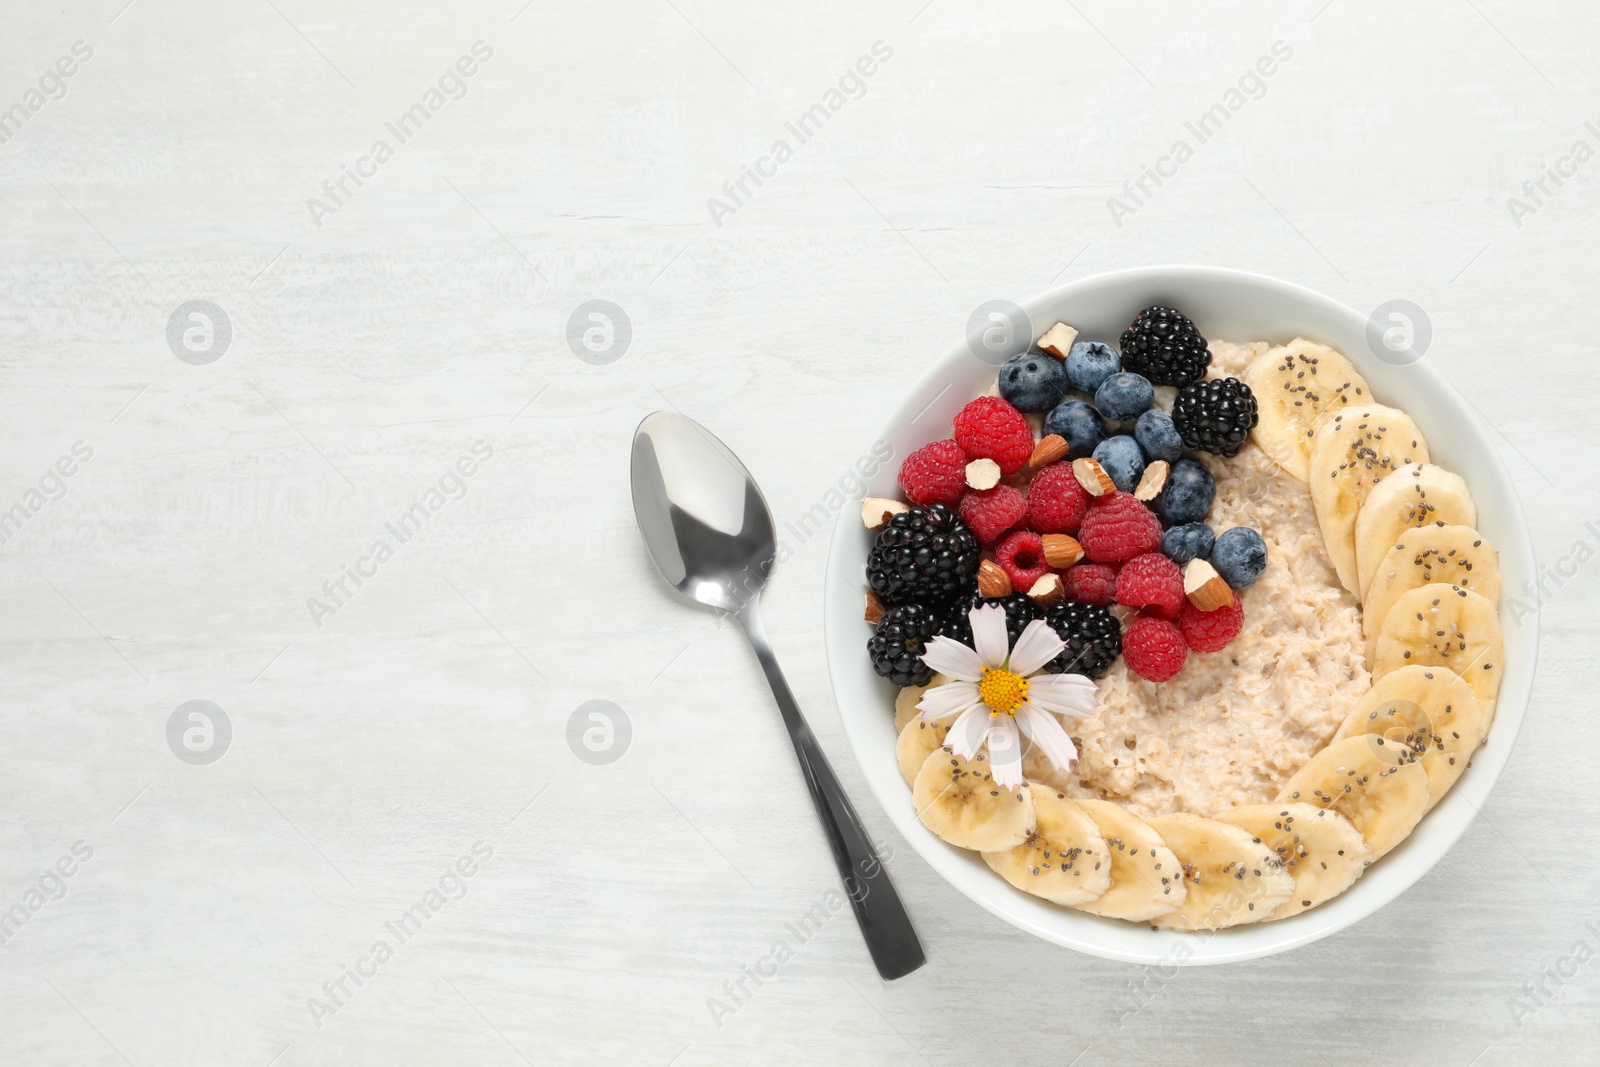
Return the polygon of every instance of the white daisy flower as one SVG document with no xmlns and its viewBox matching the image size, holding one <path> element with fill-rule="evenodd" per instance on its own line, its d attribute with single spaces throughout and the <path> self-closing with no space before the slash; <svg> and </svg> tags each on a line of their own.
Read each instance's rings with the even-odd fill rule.
<svg viewBox="0 0 1600 1067">
<path fill-rule="evenodd" d="M 1095 682 L 1081 675 L 1037 673 L 1060 653 L 1065 644 L 1045 620 L 1030 621 L 1013 648 L 1009 648 L 1005 612 L 998 604 L 975 607 L 969 614 L 973 638 L 973 648 L 943 636 L 933 637 L 921 658 L 931 669 L 956 680 L 927 690 L 917 707 L 925 720 L 940 720 L 956 717 L 942 746 L 968 761 L 987 743 L 995 783 L 1013 789 L 1023 784 L 1021 735 L 1033 741 L 1056 769 L 1065 773 L 1077 756 L 1075 746 L 1053 714 L 1090 716 L 1098 705 Z"/>
</svg>

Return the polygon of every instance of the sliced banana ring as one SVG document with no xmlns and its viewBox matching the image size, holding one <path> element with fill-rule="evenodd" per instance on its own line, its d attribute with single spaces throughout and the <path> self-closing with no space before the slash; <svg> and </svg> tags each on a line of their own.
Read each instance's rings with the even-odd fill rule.
<svg viewBox="0 0 1600 1067">
<path fill-rule="evenodd" d="M 1095 822 L 1105 843 L 1110 863 L 1110 887 L 1097 899 L 1076 905 L 1080 910 L 1105 917 L 1138 922 L 1148 921 L 1173 911 L 1185 901 L 1186 891 L 1182 868 L 1175 854 L 1150 824 L 1117 804 L 1099 799 L 1080 799 L 1077 803 Z"/>
<path fill-rule="evenodd" d="M 906 723 L 897 738 L 896 755 L 900 771 L 907 784 L 914 787 L 917 776 L 930 754 L 940 749 L 948 732 L 948 724 L 924 719 L 918 715 Z"/>
<path fill-rule="evenodd" d="M 1353 593 L 1359 593 L 1354 528 L 1360 508 L 1375 485 L 1387 475 L 1409 463 L 1423 464 L 1429 460 L 1428 446 L 1416 424 L 1404 412 L 1385 406 L 1371 404 L 1328 412 L 1316 426 L 1309 462 L 1309 483 L 1313 506 L 1327 551 L 1341 584 Z"/>
<path fill-rule="evenodd" d="M 1374 486 L 1358 511 L 1355 528 L 1355 543 L 1359 590 L 1364 598 L 1389 551 L 1409 530 L 1438 523 L 1475 526 L 1477 519 L 1476 507 L 1465 481 L 1458 475 L 1432 463 L 1407 465 L 1385 477 Z"/>
<path fill-rule="evenodd" d="M 1181 906 L 1155 920 L 1157 926 L 1181 930 L 1210 930 L 1247 923 L 1265 918 L 1291 897 L 1295 883 L 1269 848 L 1248 832 L 1234 825 L 1186 813 L 1157 816 L 1148 820 L 1181 863 L 1187 896 Z"/>
<path fill-rule="evenodd" d="M 1503 671 L 1503 634 L 1494 604 L 1480 594 L 1449 584 L 1435 583 L 1412 589 L 1397 599 L 1384 618 L 1378 637 L 1371 671 L 1374 681 L 1407 665 L 1445 666 L 1461 676 L 1471 686 L 1480 703 L 1492 713 Z"/>
<path fill-rule="evenodd" d="M 1302 482 L 1307 481 L 1315 424 L 1324 413 L 1371 400 L 1367 384 L 1346 357 L 1331 347 L 1298 337 L 1285 346 L 1273 347 L 1254 359 L 1241 376 L 1258 401 L 1258 421 L 1252 435 L 1256 443 L 1274 462 Z"/>
<path fill-rule="evenodd" d="M 1432 583 L 1446 583 L 1475 591 L 1495 604 L 1499 603 L 1501 584 L 1497 550 L 1477 530 L 1469 526 L 1449 524 L 1431 524 L 1403 534 L 1379 565 L 1363 602 L 1363 624 L 1368 665 L 1374 662 L 1378 634 L 1384 619 L 1399 597 L 1413 589 Z"/>
<path fill-rule="evenodd" d="M 994 782 L 985 753 L 979 753 L 970 763 L 942 748 L 927 756 L 913 783 L 913 800 L 921 822 L 939 837 L 952 845 L 981 852 L 1004 851 L 1023 844 L 1036 828 L 1036 811 L 1031 791 L 1026 784 L 1015 790 L 1003 788 Z"/>
<path fill-rule="evenodd" d="M 1409 747 L 1369 734 L 1336 740 L 1311 759 L 1281 789 L 1276 803 L 1297 801 L 1341 813 L 1363 834 L 1375 861 L 1402 841 L 1414 828 L 1428 805 L 1427 775 Z"/>
<path fill-rule="evenodd" d="M 983 852 L 985 863 L 1014 887 L 1057 904 L 1080 905 L 1100 897 L 1111 885 L 1112 865 L 1096 822 L 1076 803 L 1043 783 L 1029 782 L 1038 819 L 1033 833 L 1020 845 L 1003 852 Z"/>
<path fill-rule="evenodd" d="M 1238 826 L 1257 838 L 1276 855 L 1294 883 L 1292 896 L 1265 917 L 1269 920 L 1284 918 L 1320 904 L 1348 889 L 1371 861 L 1371 851 L 1357 827 L 1338 812 L 1299 802 L 1243 806 L 1218 815 L 1217 820 Z"/>
<path fill-rule="evenodd" d="M 1446 667 L 1416 665 L 1405 667 L 1381 677 L 1342 724 L 1334 740 L 1365 734 L 1379 735 L 1389 743 L 1403 745 L 1417 754 L 1427 775 L 1429 808 L 1437 804 L 1458 778 L 1487 732 L 1490 719 L 1467 682 Z"/>
</svg>

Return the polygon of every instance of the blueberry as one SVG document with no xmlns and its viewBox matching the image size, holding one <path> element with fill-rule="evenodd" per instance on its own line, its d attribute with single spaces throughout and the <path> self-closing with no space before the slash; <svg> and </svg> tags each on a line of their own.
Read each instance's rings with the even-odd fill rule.
<svg viewBox="0 0 1600 1067">
<path fill-rule="evenodd" d="M 1152 408 L 1139 416 L 1134 428 L 1134 436 L 1150 461 L 1161 460 L 1174 462 L 1181 457 L 1182 439 L 1170 415 L 1160 409 Z"/>
<path fill-rule="evenodd" d="M 1105 418 L 1117 421 L 1131 421 L 1153 406 L 1155 389 L 1149 380 L 1140 375 L 1124 372 L 1109 375 L 1095 391 L 1094 404 Z"/>
<path fill-rule="evenodd" d="M 1236 527 L 1224 532 L 1217 537 L 1209 560 L 1222 578 L 1235 590 L 1242 590 L 1257 581 L 1267 566 L 1268 558 L 1266 545 L 1258 532 L 1250 528 Z"/>
<path fill-rule="evenodd" d="M 1069 447 L 1068 459 L 1075 459 L 1090 456 L 1105 437 L 1104 422 L 1092 406 L 1081 401 L 1069 400 L 1060 404 L 1050 411 L 1044 422 L 1043 429 L 1045 434 L 1056 434 L 1065 439 Z"/>
<path fill-rule="evenodd" d="M 1204 521 L 1215 496 L 1215 482 L 1209 471 L 1199 462 L 1189 459 L 1180 459 L 1172 465 L 1164 490 L 1150 502 L 1152 508 L 1165 526 L 1177 526 Z"/>
<path fill-rule="evenodd" d="M 1064 366 L 1072 386 L 1092 395 L 1107 377 L 1121 369 L 1120 357 L 1106 343 L 1095 341 L 1079 341 L 1071 346 Z"/>
<path fill-rule="evenodd" d="M 1106 439 L 1093 450 L 1093 457 L 1109 474 L 1119 490 L 1132 493 L 1144 471 L 1145 463 L 1143 454 L 1135 439 L 1128 435 L 1116 435 Z"/>
<path fill-rule="evenodd" d="M 1024 351 L 1010 358 L 999 371 L 999 390 L 1001 397 L 1018 410 L 1024 412 L 1047 412 L 1059 403 L 1068 390 L 1068 379 L 1063 360 L 1035 351 Z"/>
<path fill-rule="evenodd" d="M 1161 551 L 1181 567 L 1196 558 L 1206 558 L 1213 550 L 1215 536 L 1211 528 L 1203 523 L 1196 522 L 1171 527 L 1163 535 L 1161 541 Z"/>
</svg>

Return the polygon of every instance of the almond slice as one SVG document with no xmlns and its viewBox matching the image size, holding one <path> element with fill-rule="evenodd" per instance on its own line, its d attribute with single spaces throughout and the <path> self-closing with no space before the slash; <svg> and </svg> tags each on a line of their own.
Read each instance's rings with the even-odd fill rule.
<svg viewBox="0 0 1600 1067">
<path fill-rule="evenodd" d="M 1078 330 L 1058 321 L 1037 342 L 1038 348 L 1058 358 L 1065 359 L 1078 334 Z"/>
<path fill-rule="evenodd" d="M 1198 611 L 1211 611 L 1230 606 L 1235 603 L 1235 594 L 1210 563 L 1202 559 L 1193 559 L 1186 567 L 1184 573 L 1184 591 L 1191 605 Z"/>
<path fill-rule="evenodd" d="M 969 462 L 965 469 L 965 481 L 972 489 L 982 491 L 992 488 L 1000 482 L 1001 470 L 996 462 L 991 459 L 981 458 Z"/>
<path fill-rule="evenodd" d="M 865 596 L 865 605 L 864 620 L 875 627 L 885 614 L 885 606 L 873 591 L 868 591 Z"/>
<path fill-rule="evenodd" d="M 995 561 L 986 559 L 981 562 L 977 574 L 977 584 L 981 596 L 988 598 L 1008 596 L 1013 590 L 1008 574 Z"/>
<path fill-rule="evenodd" d="M 893 516 L 910 511 L 908 504 L 893 499 L 869 497 L 863 500 L 861 509 L 862 521 L 867 529 L 876 531 L 883 528 Z"/>
<path fill-rule="evenodd" d="M 1170 472 L 1170 464 L 1163 460 L 1157 460 L 1150 464 L 1145 470 L 1133 494 L 1139 501 L 1150 501 L 1160 494 L 1166 483 Z"/>
<path fill-rule="evenodd" d="M 1114 481 L 1099 463 L 1091 458 L 1080 458 L 1072 461 L 1072 470 L 1078 482 L 1092 496 L 1098 497 L 1114 492 L 1116 487 Z"/>
<path fill-rule="evenodd" d="M 1048 608 L 1062 601 L 1065 595 L 1063 583 L 1058 575 L 1052 572 L 1040 577 L 1027 592 L 1027 596 L 1042 608 Z"/>
<path fill-rule="evenodd" d="M 1043 437 L 1035 447 L 1028 461 L 1029 468 L 1036 470 L 1065 457 L 1070 449 L 1064 438 L 1056 434 L 1050 434 Z"/>
<path fill-rule="evenodd" d="M 1084 553 L 1080 543 L 1073 537 L 1063 534 L 1047 534 L 1042 536 L 1042 553 L 1048 565 L 1052 568 L 1059 570 L 1071 567 L 1082 559 Z"/>
</svg>

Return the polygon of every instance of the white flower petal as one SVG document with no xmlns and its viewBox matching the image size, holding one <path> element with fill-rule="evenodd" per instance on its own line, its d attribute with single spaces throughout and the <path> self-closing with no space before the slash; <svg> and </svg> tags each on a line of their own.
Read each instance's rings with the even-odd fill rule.
<svg viewBox="0 0 1600 1067">
<path fill-rule="evenodd" d="M 988 732 L 988 744 L 991 772 L 996 783 L 1005 788 L 1014 789 L 1020 787 L 1024 781 L 1022 766 L 1022 744 L 1015 720 L 1009 716 L 994 717 Z"/>
<path fill-rule="evenodd" d="M 1059 654 L 1065 643 L 1044 619 L 1034 619 L 1022 632 L 1010 654 L 1008 669 L 1025 677 L 1041 669 Z"/>
<path fill-rule="evenodd" d="M 924 719 L 935 720 L 946 718 L 964 711 L 981 700 L 976 683 L 965 681 L 955 681 L 928 689 L 916 706 Z"/>
<path fill-rule="evenodd" d="M 1077 716 L 1092 715 L 1098 704 L 1098 692 L 1093 681 L 1081 675 L 1071 674 L 1038 674 L 1029 679 L 1029 702 L 1049 712 Z"/>
<path fill-rule="evenodd" d="M 990 718 L 989 709 L 980 703 L 962 713 L 952 724 L 943 746 L 962 759 L 971 760 L 982 745 L 989 728 Z"/>
<path fill-rule="evenodd" d="M 1016 712 L 1017 721 L 1021 729 L 1035 744 L 1057 770 L 1064 773 L 1070 770 L 1071 764 L 1077 757 L 1077 750 L 1057 719 L 1029 703 L 1024 703 Z"/>
<path fill-rule="evenodd" d="M 1006 628 L 1006 616 L 1003 608 L 997 605 L 989 604 L 974 608 L 968 613 L 974 638 L 973 648 L 984 666 L 997 669 L 1003 666 L 1007 658 L 1009 640 Z"/>
<path fill-rule="evenodd" d="M 950 638 L 937 636 L 930 640 L 922 656 L 923 662 L 935 671 L 953 679 L 970 682 L 978 682 L 982 676 L 983 662 L 974 650 Z"/>
</svg>

